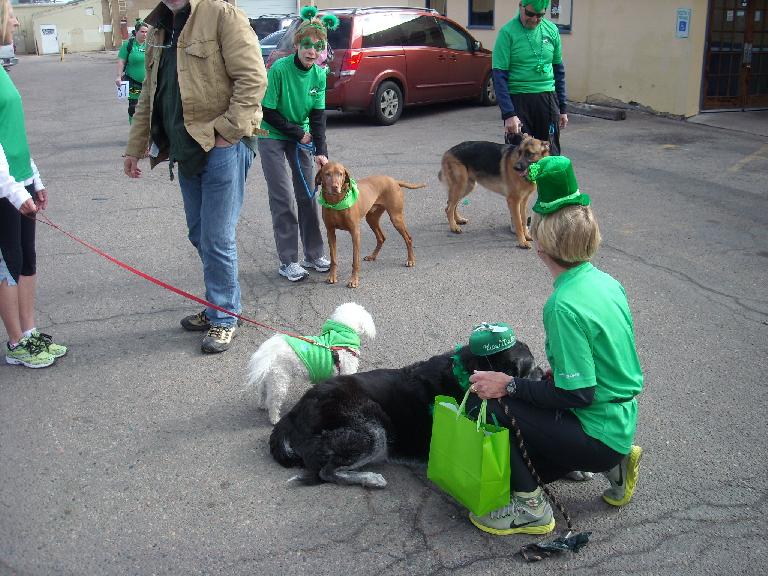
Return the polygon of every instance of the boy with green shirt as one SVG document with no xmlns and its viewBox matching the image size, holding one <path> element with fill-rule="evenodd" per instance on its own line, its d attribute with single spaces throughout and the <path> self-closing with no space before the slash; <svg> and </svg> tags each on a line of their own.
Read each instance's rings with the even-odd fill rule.
<svg viewBox="0 0 768 576">
<path fill-rule="evenodd" d="M 630 501 L 636 485 L 642 448 L 633 445 L 638 411 L 636 396 L 642 391 L 643 377 L 635 345 L 633 321 L 624 289 L 619 282 L 590 263 L 601 242 L 599 228 L 591 209 L 589 196 L 580 192 L 569 158 L 561 156 L 545 157 L 529 168 L 529 178 L 537 183 L 538 191 L 531 231 L 539 256 L 554 278 L 553 291 L 544 307 L 545 350 L 552 372 L 541 381 L 516 378 L 497 372 L 476 372 L 470 378 L 472 389 L 481 399 L 499 399 L 489 404 L 502 425 L 510 425 L 513 417 L 522 435 L 530 458 L 526 462 L 518 445 L 513 445 L 510 454 L 513 496 L 510 505 L 481 517 L 470 515 L 471 522 L 482 530 L 494 534 L 544 534 L 554 529 L 555 524 L 550 504 L 544 499 L 539 482 L 529 470 L 528 463 L 534 467 L 543 485 L 575 471 L 602 472 L 611 483 L 602 498 L 612 506 L 623 506 Z"/>
</svg>

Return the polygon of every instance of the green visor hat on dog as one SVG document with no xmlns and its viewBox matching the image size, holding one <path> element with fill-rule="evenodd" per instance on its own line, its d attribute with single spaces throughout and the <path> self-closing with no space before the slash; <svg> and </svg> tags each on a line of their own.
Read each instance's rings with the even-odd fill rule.
<svg viewBox="0 0 768 576">
<path fill-rule="evenodd" d="M 511 327 L 505 323 L 484 323 L 475 326 L 469 340 L 470 351 L 477 356 L 486 356 L 494 354 L 510 348 L 515 345 L 516 341 L 515 335 Z"/>
<path fill-rule="evenodd" d="M 563 156 L 550 156 L 543 158 L 529 167 L 528 176 L 529 181 L 536 183 L 538 196 L 532 210 L 540 214 L 550 214 L 567 205 L 581 205 L 585 206 L 590 204 L 589 196 L 580 192 L 570 159 Z"/>
</svg>

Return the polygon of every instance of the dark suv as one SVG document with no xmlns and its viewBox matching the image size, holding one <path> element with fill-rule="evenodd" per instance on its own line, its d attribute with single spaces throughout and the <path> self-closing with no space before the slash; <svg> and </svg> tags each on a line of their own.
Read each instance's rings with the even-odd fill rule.
<svg viewBox="0 0 768 576">
<path fill-rule="evenodd" d="M 494 105 L 496 100 L 491 77 L 491 51 L 486 49 L 461 26 L 431 9 L 400 7 L 380 8 L 343 8 L 320 11 L 334 13 L 340 20 L 339 28 L 328 33 L 328 42 L 334 56 L 330 59 L 326 98 L 326 108 L 344 111 L 361 111 L 367 113 L 379 124 L 390 125 L 398 121 L 404 106 L 470 99 L 484 105 Z M 294 53 L 293 36 L 301 20 L 296 18 L 266 62 L 268 67 L 278 58 Z"/>
<path fill-rule="evenodd" d="M 296 14 L 275 14 L 271 15 L 263 15 L 256 18 L 250 18 L 249 20 L 252 28 L 260 40 L 271 34 L 284 28 L 291 24 L 296 17 Z"/>
</svg>

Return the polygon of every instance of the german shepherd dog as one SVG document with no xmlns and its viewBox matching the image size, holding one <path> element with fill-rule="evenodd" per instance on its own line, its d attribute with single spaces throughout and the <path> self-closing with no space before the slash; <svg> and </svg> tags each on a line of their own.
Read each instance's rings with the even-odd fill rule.
<svg viewBox="0 0 768 576">
<path fill-rule="evenodd" d="M 444 153 L 438 178 L 448 187 L 448 198 L 446 213 L 451 231 L 455 233 L 462 233 L 461 224 L 465 224 L 469 221 L 459 214 L 458 205 L 461 200 L 472 192 L 478 182 L 484 187 L 506 197 L 511 219 L 511 229 L 516 235 L 519 248 L 529 249 L 531 239 L 527 225 L 527 202 L 537 187 L 526 178 L 529 165 L 549 155 L 549 143 L 532 137 L 527 134 L 513 134 L 506 145 L 487 141 L 465 141 L 453 147 Z"/>
<path fill-rule="evenodd" d="M 387 460 L 388 456 L 425 461 L 428 457 L 432 428 L 432 406 L 436 395 L 452 396 L 460 402 L 465 393 L 453 372 L 453 350 L 403 368 L 377 370 L 333 377 L 310 388 L 293 408 L 278 421 L 270 436 L 270 451 L 274 459 L 284 467 L 303 467 L 304 471 L 291 479 L 307 484 L 326 482 L 384 488 L 386 481 L 381 474 L 359 470 L 368 464 Z M 475 370 L 493 369 L 514 376 L 541 379 L 543 372 L 534 363 L 534 359 L 527 345 L 519 341 L 510 348 L 489 356 L 475 356 L 466 345 L 458 351 L 462 365 L 470 374 Z"/>
</svg>

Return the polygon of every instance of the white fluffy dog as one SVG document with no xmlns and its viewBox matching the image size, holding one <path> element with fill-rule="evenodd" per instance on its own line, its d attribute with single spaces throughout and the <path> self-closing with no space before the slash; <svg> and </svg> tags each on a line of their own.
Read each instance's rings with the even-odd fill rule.
<svg viewBox="0 0 768 576">
<path fill-rule="evenodd" d="M 290 409 L 313 384 L 313 375 L 283 334 L 276 334 L 261 344 L 251 357 L 248 368 L 247 388 L 255 387 L 257 407 L 267 410 L 270 421 L 274 425 L 279 421 L 281 414 Z M 346 326 L 354 332 L 358 338 L 363 335 L 375 339 L 376 329 L 372 317 L 362 306 L 353 302 L 349 302 L 338 306 L 330 318 L 333 322 Z M 334 358 L 331 362 L 336 365 L 331 375 L 356 373 L 359 365 L 359 355 L 352 350 L 345 348 L 336 350 L 338 361 Z M 308 343 L 305 347 L 322 348 Z M 326 322 L 324 329 L 333 323 Z M 330 350 L 323 349 L 330 357 Z M 324 330 L 322 337 L 328 333 Z M 316 336 L 313 340 L 321 337 Z"/>
</svg>

